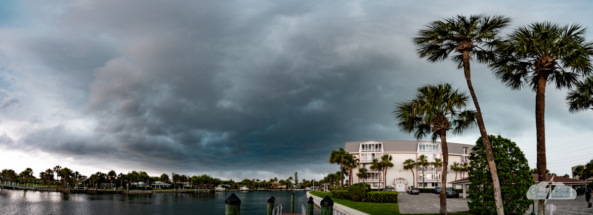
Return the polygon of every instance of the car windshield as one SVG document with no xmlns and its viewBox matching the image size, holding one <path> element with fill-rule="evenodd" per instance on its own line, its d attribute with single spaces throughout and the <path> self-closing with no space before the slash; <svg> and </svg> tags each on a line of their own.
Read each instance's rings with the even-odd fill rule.
<svg viewBox="0 0 593 215">
<path fill-rule="evenodd" d="M 451 187 L 447 187 L 446 190 L 449 191 L 453 191 L 455 190 Z"/>
</svg>

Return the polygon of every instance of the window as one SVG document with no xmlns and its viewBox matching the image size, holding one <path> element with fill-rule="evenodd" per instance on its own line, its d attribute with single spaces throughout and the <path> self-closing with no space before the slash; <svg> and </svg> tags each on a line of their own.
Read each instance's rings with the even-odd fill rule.
<svg viewBox="0 0 593 215">
<path fill-rule="evenodd" d="M 435 187 L 437 186 L 437 183 L 432 183 L 432 186 Z"/>
<path fill-rule="evenodd" d="M 468 147 L 467 149 L 467 147 L 463 147 L 463 154 L 467 154 Z"/>
<path fill-rule="evenodd" d="M 469 157 L 465 156 L 460 157 L 462 158 L 462 163 L 467 163 L 468 162 L 468 158 Z"/>
</svg>

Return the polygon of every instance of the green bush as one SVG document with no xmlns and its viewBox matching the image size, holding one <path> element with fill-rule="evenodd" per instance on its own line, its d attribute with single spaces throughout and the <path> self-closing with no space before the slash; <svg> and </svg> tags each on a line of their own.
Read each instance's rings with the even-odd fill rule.
<svg viewBox="0 0 593 215">
<path fill-rule="evenodd" d="M 333 190 L 331 191 L 333 198 L 342 199 L 350 199 L 349 194 L 347 190 Z"/>
<path fill-rule="evenodd" d="M 348 193 L 350 200 L 357 201 L 362 201 L 366 199 L 367 195 L 367 193 L 370 189 L 370 185 L 366 183 L 356 183 L 348 188 Z"/>
<path fill-rule="evenodd" d="M 393 191 L 376 191 L 372 192 L 369 192 L 367 195 L 367 199 L 369 202 L 384 203 L 397 203 L 397 201 L 398 193 Z"/>
</svg>

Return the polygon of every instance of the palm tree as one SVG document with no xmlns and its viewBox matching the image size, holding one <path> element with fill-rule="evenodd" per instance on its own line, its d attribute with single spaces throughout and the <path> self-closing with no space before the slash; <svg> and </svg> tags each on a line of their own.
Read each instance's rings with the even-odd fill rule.
<svg viewBox="0 0 593 215">
<path fill-rule="evenodd" d="M 60 173 L 59 173 L 62 167 L 58 165 L 56 165 L 53 169 L 53 170 L 56 175 L 56 177 L 60 177 L 61 179 Z M 61 180 L 60 178 L 59 180 Z"/>
<path fill-rule="evenodd" d="M 415 175 L 413 170 L 414 170 L 416 166 L 416 162 L 415 161 L 411 159 L 408 159 L 403 162 L 404 168 L 404 170 L 410 170 L 412 172 L 413 176 L 413 186 L 416 187 L 416 180 Z"/>
<path fill-rule="evenodd" d="M 374 171 L 381 171 L 382 173 L 383 169 L 383 165 L 378 161 L 379 160 L 375 158 L 375 160 L 374 158 L 371 164 L 370 169 Z M 379 177 L 379 184 L 381 184 L 381 181 L 382 177 Z"/>
<path fill-rule="evenodd" d="M 440 170 L 443 166 L 443 164 L 441 160 L 442 159 L 436 158 L 435 157 L 434 162 L 431 162 L 431 165 L 433 165 L 437 171 L 441 171 Z M 446 174 L 446 170 L 445 169 L 444 174 Z M 442 174 L 443 174 L 442 170 L 441 173 Z M 441 186 L 443 185 L 442 183 Z"/>
<path fill-rule="evenodd" d="M 429 85 L 419 88 L 415 99 L 407 102 L 399 103 L 394 112 L 400 129 L 409 133 L 413 133 L 418 140 L 432 133 L 432 141 L 435 142 L 440 137 L 443 156 L 443 166 L 448 166 L 448 160 L 449 156 L 446 138 L 447 131 L 453 129 L 453 134 L 459 134 L 476 124 L 476 112 L 472 110 L 468 110 L 464 109 L 469 99 L 465 94 L 454 89 L 448 84 L 441 84 L 437 85 Z M 441 192 L 440 197 L 440 206 L 441 214 L 446 214 L 446 199 L 445 192 Z M 446 185 L 446 178 L 447 174 L 441 174 L 441 184 Z M 421 162 L 422 167 L 427 165 Z"/>
<path fill-rule="evenodd" d="M 457 180 L 457 173 L 460 169 L 460 164 L 458 162 L 454 162 L 452 166 L 451 165 L 451 170 L 455 171 L 455 178 L 456 176 L 455 180 Z"/>
<path fill-rule="evenodd" d="M 359 160 L 355 156 L 351 154 L 347 154 L 347 155 L 345 158 L 345 162 L 344 164 L 348 171 L 349 172 L 348 175 L 349 176 L 348 183 L 349 186 L 353 184 L 353 172 L 354 168 L 358 167 L 359 163 Z"/>
<path fill-rule="evenodd" d="M 110 181 L 110 186 L 112 190 L 113 188 L 113 179 L 114 181 L 117 177 L 117 173 L 113 170 L 112 170 L 108 172 L 107 176 Z"/>
<path fill-rule="evenodd" d="M 580 111 L 585 110 L 589 108 L 593 109 L 593 77 L 589 77 L 583 81 L 575 83 L 575 89 L 570 91 L 567 96 L 566 99 L 569 105 L 569 111 L 573 113 Z"/>
<path fill-rule="evenodd" d="M 364 184 L 365 180 L 368 176 L 368 171 L 367 169 L 363 167 L 364 168 L 359 168 L 359 173 L 358 171 L 357 176 L 359 179 L 359 181 L 362 177 L 363 181 Z"/>
<path fill-rule="evenodd" d="M 590 57 L 593 53 L 593 43 L 584 41 L 585 29 L 578 25 L 568 25 L 562 26 L 548 22 L 542 22 L 520 27 L 510 34 L 508 40 L 497 45 L 497 60 L 490 65 L 495 75 L 505 84 L 513 90 L 518 90 L 526 86 L 530 87 L 536 94 L 535 110 L 537 141 L 537 164 L 539 181 L 544 181 L 545 171 L 547 167 L 546 157 L 545 136 L 545 90 L 549 82 L 554 84 L 557 89 L 572 88 L 577 82 L 579 75 L 584 77 L 590 74 L 592 70 Z M 545 214 L 544 200 L 539 200 L 538 214 Z"/>
<path fill-rule="evenodd" d="M 416 162 L 417 166 L 420 166 L 422 171 L 422 177 L 423 189 L 425 189 L 425 173 L 424 175 L 425 168 L 428 164 L 429 166 L 428 157 L 425 155 L 421 155 L 418 157 L 418 161 Z"/>
<path fill-rule="evenodd" d="M 583 174 L 584 172 L 584 168 L 581 166 L 580 166 L 576 168 L 573 174 L 574 176 L 578 176 L 579 178 L 577 179 L 582 179 Z"/>
<path fill-rule="evenodd" d="M 341 173 L 340 175 L 341 181 L 341 187 L 343 190 L 343 183 L 344 175 L 343 166 L 346 161 L 345 157 L 346 157 L 348 153 L 342 148 L 340 146 L 339 149 L 337 151 L 335 150 L 332 151 L 330 155 L 329 163 L 332 164 L 339 164 Z"/>
<path fill-rule="evenodd" d="M 451 59 L 457 64 L 458 68 L 463 68 L 466 82 L 476 109 L 476 117 L 481 135 L 486 151 L 486 155 L 493 182 L 496 208 L 498 215 L 503 215 L 504 211 L 499 181 L 491 145 L 485 127 L 477 97 L 475 93 L 471 79 L 470 61 L 475 60 L 481 63 L 486 63 L 493 59 L 491 48 L 500 41 L 498 35 L 501 29 L 507 26 L 510 23 L 511 19 L 503 16 L 493 16 L 473 15 L 469 17 L 458 15 L 458 16 L 446 19 L 443 21 L 435 21 L 429 24 L 426 29 L 420 30 L 419 37 L 413 39 L 418 48 L 417 51 L 420 57 L 425 57 L 432 62 L 443 61 L 447 59 Z M 449 58 L 449 56 L 454 50 L 456 54 Z"/>
<path fill-rule="evenodd" d="M 464 173 L 469 171 L 469 163 L 465 162 L 463 163 L 462 163 L 460 168 L 462 175 L 463 178 L 464 174 Z"/>
<path fill-rule="evenodd" d="M 392 157 L 391 155 L 386 155 L 388 154 L 381 156 L 381 161 L 380 163 L 382 167 L 383 171 L 384 184 L 384 188 L 386 188 L 387 181 L 386 179 L 386 175 L 387 169 L 394 166 L 395 165 L 391 162 L 393 158 Z"/>
</svg>

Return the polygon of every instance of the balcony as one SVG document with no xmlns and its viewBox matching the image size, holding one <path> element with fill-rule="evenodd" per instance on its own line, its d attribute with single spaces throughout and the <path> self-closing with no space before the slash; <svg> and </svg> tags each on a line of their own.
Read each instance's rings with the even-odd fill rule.
<svg viewBox="0 0 593 215">
<path fill-rule="evenodd" d="M 377 159 L 379 160 L 383 154 L 384 153 L 361 153 L 360 163 L 369 163 L 373 161 L 373 159 Z"/>
<path fill-rule="evenodd" d="M 434 177 L 428 177 L 424 179 L 424 182 L 441 182 L 441 178 L 439 177 L 440 178 Z M 418 182 L 423 182 L 423 181 L 422 177 L 418 177 Z"/>
</svg>

